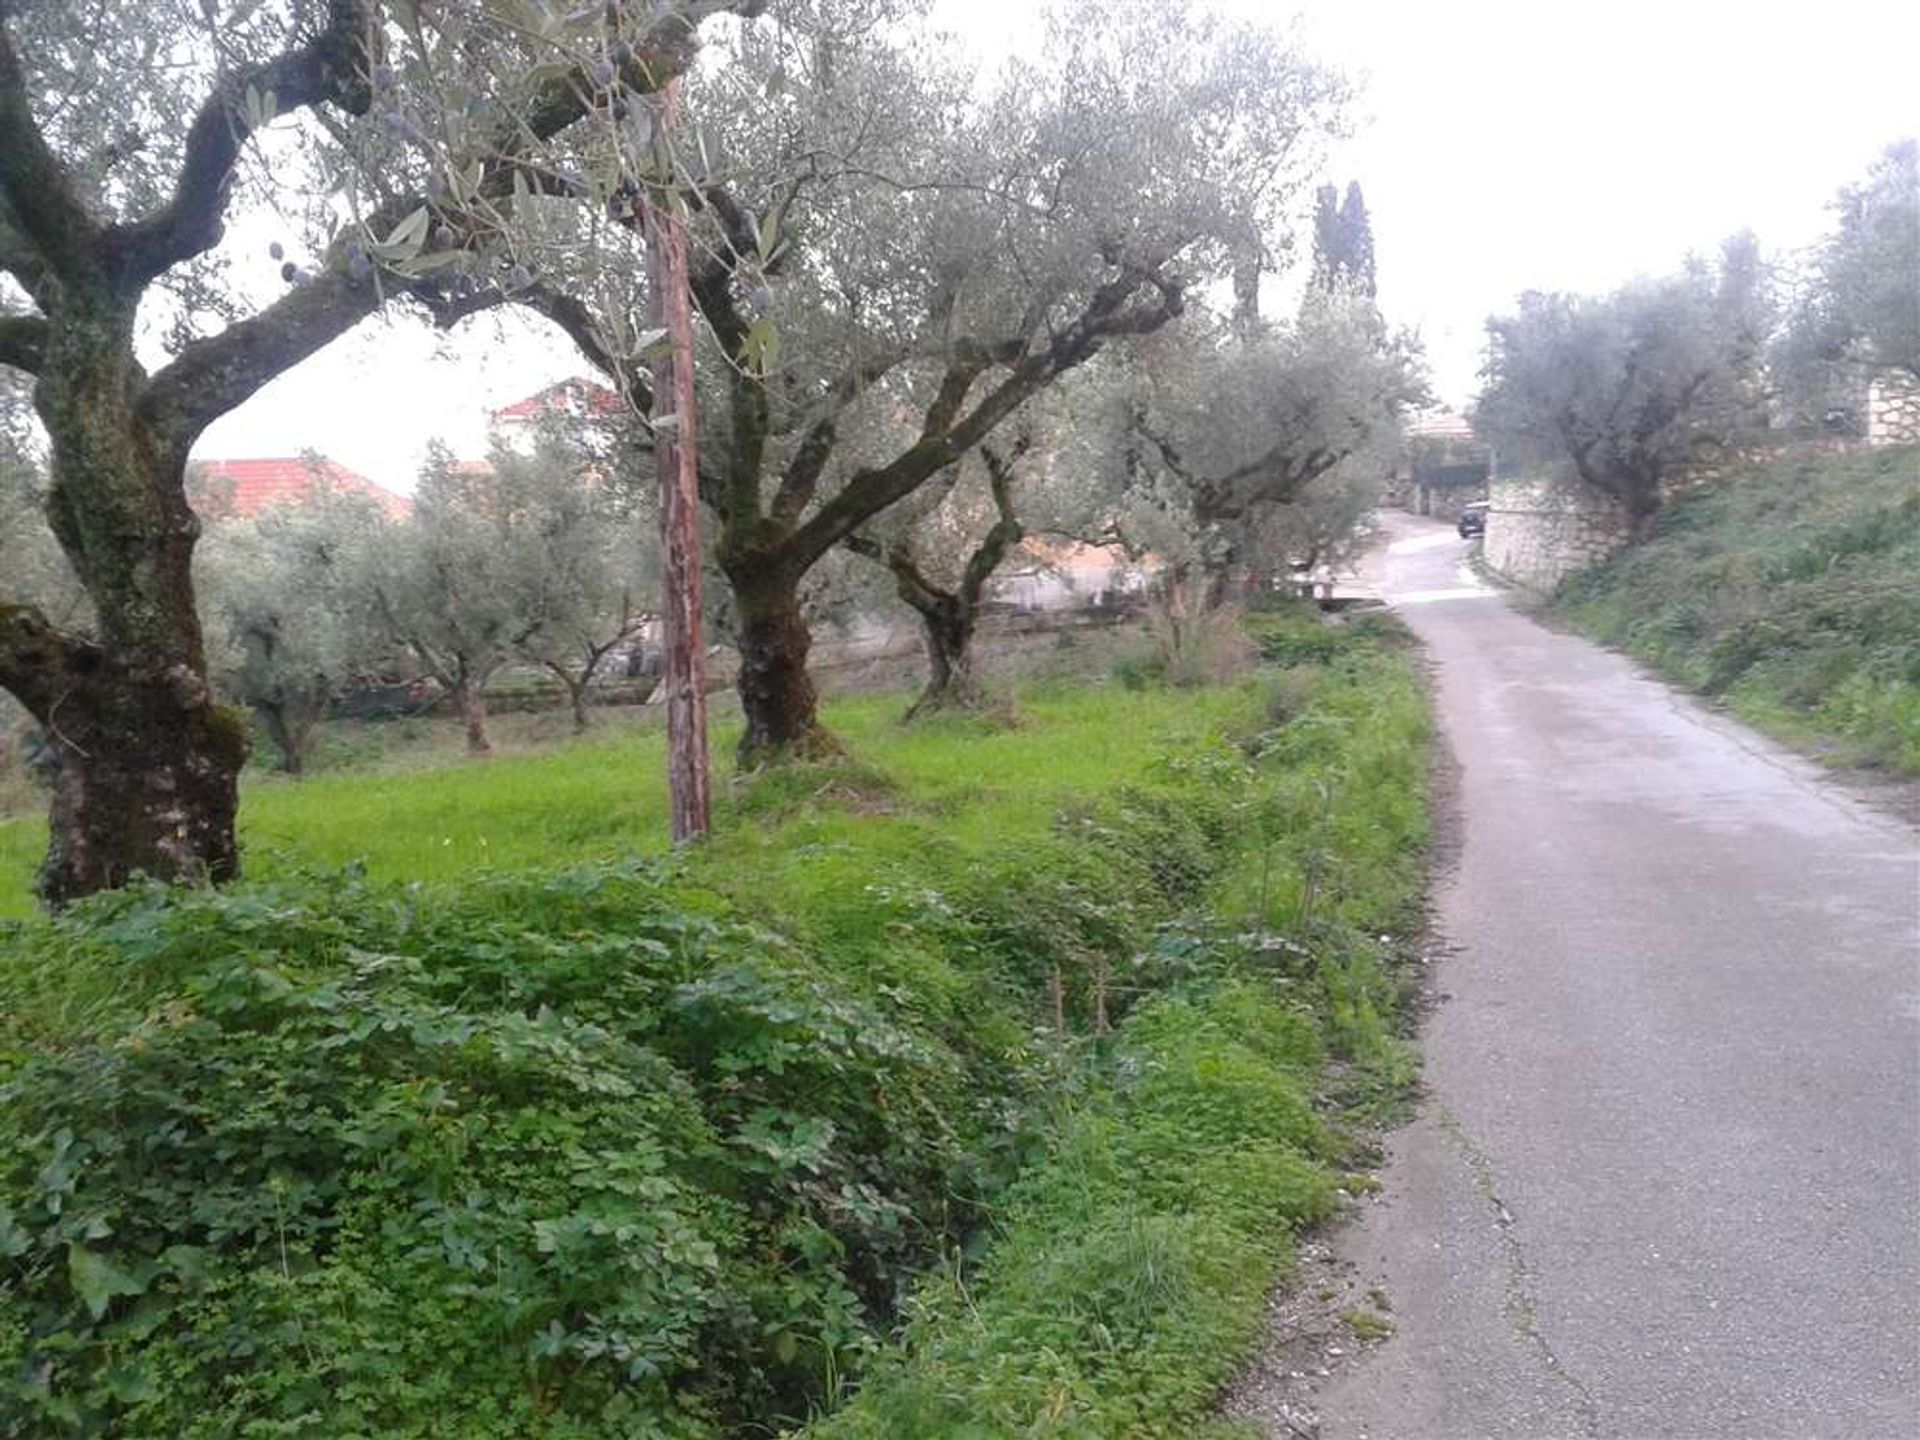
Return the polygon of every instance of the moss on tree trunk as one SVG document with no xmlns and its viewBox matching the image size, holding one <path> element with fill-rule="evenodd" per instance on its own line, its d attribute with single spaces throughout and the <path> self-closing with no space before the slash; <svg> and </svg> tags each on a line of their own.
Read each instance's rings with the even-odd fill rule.
<svg viewBox="0 0 1920 1440">
<path fill-rule="evenodd" d="M 185 450 L 143 417 L 135 402 L 141 376 L 130 347 L 133 307 L 116 297 L 76 296 L 41 370 L 33 399 L 51 440 L 48 520 L 94 605 L 98 634 L 84 637 L 59 633 L 30 611 L 15 610 L 0 655 L 0 676 L 45 727 L 61 763 L 50 810 L 50 842 L 39 882 L 43 898 L 56 905 L 121 884 L 138 872 L 171 882 L 219 882 L 237 874 L 237 777 L 248 748 L 241 718 L 212 698 L 192 581 L 192 554 L 201 529 L 184 493 Z"/>
<path fill-rule="evenodd" d="M 797 582 L 775 573 L 744 578 L 730 574 L 739 610 L 740 671 L 737 684 L 746 726 L 737 752 L 742 768 L 836 752 L 838 747 L 818 720 L 818 698 L 806 665 L 812 642 L 799 599 Z"/>
<path fill-rule="evenodd" d="M 137 873 L 174 883 L 217 883 L 234 877 L 239 867 L 235 828 L 239 773 L 248 749 L 239 713 L 214 703 L 203 676 L 182 664 L 130 668 L 96 653 L 93 663 L 79 666 L 65 699 L 41 717 L 60 759 L 51 805 L 49 847 L 40 875 L 41 896 L 53 906 L 123 884 Z"/>
</svg>

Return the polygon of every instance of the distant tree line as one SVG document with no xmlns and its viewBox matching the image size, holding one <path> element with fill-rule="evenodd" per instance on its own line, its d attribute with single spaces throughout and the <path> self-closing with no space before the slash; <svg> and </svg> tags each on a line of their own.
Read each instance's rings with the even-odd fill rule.
<svg viewBox="0 0 1920 1440">
<path fill-rule="evenodd" d="M 1866 380 L 1878 372 L 1920 379 L 1920 145 L 1907 139 L 1889 147 L 1862 182 L 1839 193 L 1834 229 L 1798 275 L 1767 259 L 1751 232 L 1731 237 L 1714 260 L 1695 257 L 1674 275 L 1637 280 L 1603 296 L 1529 292 L 1512 313 L 1492 319 L 1475 427 L 1498 446 L 1504 464 L 1563 463 L 1584 483 L 1620 502 L 1638 535 L 1648 534 L 1661 505 L 1662 487 L 1683 467 L 1769 433 L 1828 430 L 1859 434 Z"/>
</svg>

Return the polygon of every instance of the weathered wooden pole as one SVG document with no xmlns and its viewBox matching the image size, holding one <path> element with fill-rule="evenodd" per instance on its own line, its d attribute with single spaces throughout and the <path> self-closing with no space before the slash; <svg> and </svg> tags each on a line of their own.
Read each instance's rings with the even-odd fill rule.
<svg viewBox="0 0 1920 1440">
<path fill-rule="evenodd" d="M 710 826 L 710 789 L 706 724 L 707 677 L 701 587 L 701 555 L 697 483 L 697 415 L 694 389 L 693 336 L 686 231 L 668 184 L 644 210 L 654 328 L 666 331 L 665 353 L 653 366 L 655 444 L 660 492 L 660 527 L 664 562 L 663 685 L 666 697 L 671 838 L 677 845 L 701 838 Z M 680 81 L 675 77 L 658 94 L 653 136 L 662 179 L 671 182 L 673 134 L 680 104 Z"/>
</svg>

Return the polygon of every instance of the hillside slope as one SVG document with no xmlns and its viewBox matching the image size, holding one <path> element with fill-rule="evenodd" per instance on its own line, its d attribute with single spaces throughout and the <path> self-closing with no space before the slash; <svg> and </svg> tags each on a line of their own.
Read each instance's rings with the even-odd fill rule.
<svg viewBox="0 0 1920 1440">
<path fill-rule="evenodd" d="M 1740 717 L 1837 762 L 1920 775 L 1920 446 L 1846 455 L 1806 452 L 1738 471 L 1672 502 L 1653 540 L 1565 583 L 1553 600 L 1553 610 L 1575 627 L 1647 661 L 1667 678 L 1725 702 Z"/>
</svg>

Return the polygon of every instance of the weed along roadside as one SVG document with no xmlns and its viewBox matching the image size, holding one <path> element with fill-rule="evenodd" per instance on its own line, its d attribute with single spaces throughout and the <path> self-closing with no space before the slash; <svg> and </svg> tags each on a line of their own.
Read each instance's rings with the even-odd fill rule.
<svg viewBox="0 0 1920 1440">
<path fill-rule="evenodd" d="M 1813 448 L 1740 467 L 1674 500 L 1650 541 L 1566 582 L 1553 599 L 1553 616 L 1652 665 L 1663 677 L 1722 703 L 1740 718 L 1828 761 L 1911 780 L 1920 777 L 1920 605 L 1914 590 L 1920 567 L 1920 445 L 1849 454 Z"/>
<path fill-rule="evenodd" d="M 1267 1293 L 1303 1227 L 1328 1214 L 1353 1153 L 1348 1121 L 1390 1108 L 1411 1077 L 1394 955 L 1419 912 L 1426 824 L 1427 716 L 1396 626 L 1287 613 L 1252 622 L 1265 662 L 1233 683 L 1200 689 L 1044 686 L 1022 697 L 1016 726 L 945 718 L 903 731 L 872 701 L 830 715 L 858 760 L 790 771 L 732 794 L 713 845 L 674 860 L 607 860 L 618 836 L 567 781 L 568 755 L 493 768 L 462 784 L 542 791 L 563 865 L 409 884 L 399 856 L 447 835 L 436 809 L 405 837 L 403 805 L 362 869 L 302 873 L 288 854 L 263 878 L 220 894 L 124 892 L 0 932 L 0 1405 L 8 1433 L 553 1436 L 1168 1436 L 1207 1433 L 1215 1396 L 1260 1337 Z"/>
</svg>

